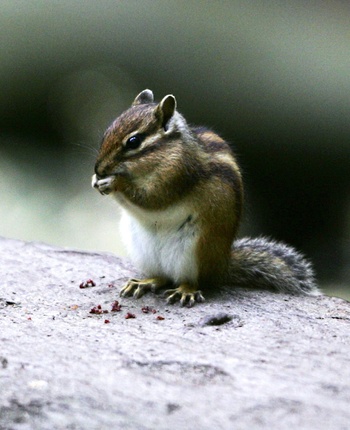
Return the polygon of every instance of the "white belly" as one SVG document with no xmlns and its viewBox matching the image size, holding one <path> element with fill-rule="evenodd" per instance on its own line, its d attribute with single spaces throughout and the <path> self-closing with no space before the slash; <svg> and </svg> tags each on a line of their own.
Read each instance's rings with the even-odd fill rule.
<svg viewBox="0 0 350 430">
<path fill-rule="evenodd" d="M 196 222 L 196 216 L 184 205 L 178 205 L 163 211 L 144 211 L 122 203 L 126 202 L 117 199 L 123 208 L 121 223 L 121 233 L 129 254 L 138 268 L 148 277 L 164 276 L 176 283 L 190 282 L 195 283 L 198 277 L 198 271 L 195 250 L 198 238 L 198 226 Z"/>
</svg>

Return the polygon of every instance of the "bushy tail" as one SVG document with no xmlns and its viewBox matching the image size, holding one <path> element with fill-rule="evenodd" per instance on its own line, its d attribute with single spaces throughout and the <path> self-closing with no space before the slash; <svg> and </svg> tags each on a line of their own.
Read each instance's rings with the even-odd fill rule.
<svg viewBox="0 0 350 430">
<path fill-rule="evenodd" d="M 293 294 L 297 294 L 318 295 L 319 293 L 315 282 L 314 273 L 310 263 L 303 256 L 294 249 L 284 244 L 261 238 L 253 239 L 245 238 L 233 242 L 230 270 L 230 282 L 238 285 L 255 287 L 274 288 L 282 292 Z"/>
</svg>

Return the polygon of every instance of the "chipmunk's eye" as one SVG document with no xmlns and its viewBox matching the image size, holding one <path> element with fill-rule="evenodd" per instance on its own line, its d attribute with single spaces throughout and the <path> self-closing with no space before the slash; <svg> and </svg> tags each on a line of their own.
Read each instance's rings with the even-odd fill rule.
<svg viewBox="0 0 350 430">
<path fill-rule="evenodd" d="M 135 149 L 137 149 L 141 144 L 144 138 L 144 136 L 140 134 L 137 134 L 131 137 L 126 141 L 125 148 L 130 150 Z"/>
</svg>

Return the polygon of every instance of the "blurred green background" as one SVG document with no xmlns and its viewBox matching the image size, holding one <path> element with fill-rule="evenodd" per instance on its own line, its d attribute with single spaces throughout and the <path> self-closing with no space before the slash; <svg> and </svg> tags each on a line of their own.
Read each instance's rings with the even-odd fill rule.
<svg viewBox="0 0 350 430">
<path fill-rule="evenodd" d="M 350 252 L 350 3 L 342 1 L 156 1 L 113 1 L 103 0 L 19 1 L 1 1 L 0 28 L 0 235 L 25 240 L 35 240 L 81 249 L 111 251 L 123 255 L 117 225 L 118 209 L 115 203 L 90 188 L 90 180 L 97 151 L 104 129 L 122 111 L 128 107 L 136 94 L 145 88 L 152 88 L 158 100 L 170 92 L 177 97 L 179 109 L 191 123 L 208 125 L 234 145 L 244 172 L 247 194 L 245 219 L 241 234 L 266 235 L 288 242 L 303 251 L 314 263 L 320 282 L 329 294 L 349 296 Z"/>
</svg>

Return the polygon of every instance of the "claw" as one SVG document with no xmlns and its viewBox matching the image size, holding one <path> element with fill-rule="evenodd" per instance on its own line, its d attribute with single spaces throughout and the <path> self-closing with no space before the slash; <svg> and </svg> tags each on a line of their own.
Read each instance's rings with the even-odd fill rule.
<svg viewBox="0 0 350 430">
<path fill-rule="evenodd" d="M 175 290 L 177 289 L 170 289 L 172 290 L 167 290 L 164 292 L 164 296 L 168 296 L 166 300 L 166 301 L 168 304 L 172 304 L 176 302 L 180 297 L 180 293 Z"/>
<path fill-rule="evenodd" d="M 151 289 L 146 287 L 146 286 L 139 285 L 134 291 L 133 296 L 136 299 L 138 299 L 142 297 L 146 292 L 151 290 Z"/>
<path fill-rule="evenodd" d="M 127 297 L 133 295 L 135 290 L 137 287 L 139 281 L 135 279 L 130 279 L 120 292 L 120 296 L 123 297 Z"/>
</svg>

